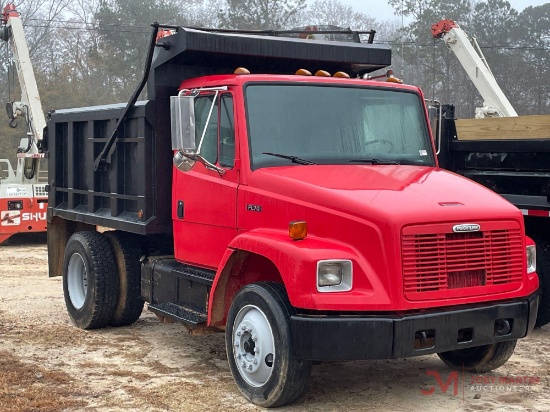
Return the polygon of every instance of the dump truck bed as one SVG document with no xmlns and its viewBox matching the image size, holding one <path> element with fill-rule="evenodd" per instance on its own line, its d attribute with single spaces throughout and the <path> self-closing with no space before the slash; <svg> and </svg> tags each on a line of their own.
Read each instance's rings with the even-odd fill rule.
<svg viewBox="0 0 550 412">
<path fill-rule="evenodd" d="M 51 216 L 57 216 L 94 225 L 100 225 L 142 234 L 167 232 L 171 230 L 169 208 L 158 208 L 155 199 L 163 200 L 169 205 L 171 174 L 171 153 L 169 139 L 161 139 L 154 131 L 151 117 L 154 101 L 137 102 L 124 123 L 116 139 L 109 166 L 94 173 L 93 164 L 95 158 L 109 137 L 118 117 L 122 114 L 124 104 L 55 111 L 50 117 L 48 124 L 48 136 L 50 189 L 49 198 L 51 202 L 49 206 Z"/>
</svg>

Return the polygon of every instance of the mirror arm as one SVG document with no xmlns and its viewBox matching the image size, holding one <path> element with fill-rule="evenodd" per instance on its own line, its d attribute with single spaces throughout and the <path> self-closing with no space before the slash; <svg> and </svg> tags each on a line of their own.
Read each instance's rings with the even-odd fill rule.
<svg viewBox="0 0 550 412">
<path fill-rule="evenodd" d="M 203 163 L 206 168 L 210 170 L 218 172 L 219 175 L 222 176 L 226 173 L 226 170 L 215 165 L 211 163 L 199 154 L 196 154 L 194 157 L 202 163 Z"/>
<path fill-rule="evenodd" d="M 196 162 L 197 161 L 201 162 L 205 167 L 210 170 L 215 171 L 222 177 L 226 172 L 226 170 L 215 165 L 211 163 L 199 154 L 198 153 L 188 154 L 183 150 L 178 150 L 174 155 L 173 159 L 173 163 L 176 168 L 181 171 L 186 172 L 192 169 Z"/>
</svg>

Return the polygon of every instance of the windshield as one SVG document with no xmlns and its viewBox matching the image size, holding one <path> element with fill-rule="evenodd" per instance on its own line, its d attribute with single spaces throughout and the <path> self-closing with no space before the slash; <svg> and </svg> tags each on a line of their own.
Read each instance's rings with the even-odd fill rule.
<svg viewBox="0 0 550 412">
<path fill-rule="evenodd" d="M 432 150 L 420 97 L 416 93 L 369 88 L 314 85 L 249 84 L 246 88 L 246 106 L 252 169 L 271 166 L 307 164 L 397 164 L 434 165 Z"/>
</svg>

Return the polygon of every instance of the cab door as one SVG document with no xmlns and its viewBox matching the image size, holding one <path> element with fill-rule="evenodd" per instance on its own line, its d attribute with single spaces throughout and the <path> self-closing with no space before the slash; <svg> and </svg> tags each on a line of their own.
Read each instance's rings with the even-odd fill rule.
<svg viewBox="0 0 550 412">
<path fill-rule="evenodd" d="M 198 161 L 189 172 L 183 172 L 173 168 L 172 215 L 174 232 L 175 258 L 180 261 L 208 268 L 217 268 L 229 243 L 237 234 L 237 194 L 239 182 L 239 172 L 235 166 L 236 148 L 233 98 L 230 92 L 224 92 L 217 96 L 213 93 L 201 94 L 194 99 L 195 111 L 196 144 L 198 148 L 203 132 L 205 137 L 199 152 L 206 160 L 224 170 L 223 174 L 209 169 Z M 209 113 L 214 104 L 209 118 Z"/>
</svg>

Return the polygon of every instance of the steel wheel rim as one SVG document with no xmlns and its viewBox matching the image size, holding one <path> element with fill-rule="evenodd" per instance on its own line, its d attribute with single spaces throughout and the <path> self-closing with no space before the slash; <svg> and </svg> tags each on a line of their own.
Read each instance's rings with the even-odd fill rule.
<svg viewBox="0 0 550 412">
<path fill-rule="evenodd" d="M 264 313 L 257 307 L 253 305 L 245 305 L 238 313 L 235 320 L 232 332 L 232 339 L 233 353 L 236 365 L 240 375 L 248 384 L 254 387 L 262 387 L 269 379 L 273 371 L 273 366 L 275 359 L 275 343 L 271 326 Z"/>
<path fill-rule="evenodd" d="M 88 282 L 87 276 L 87 272 L 84 260 L 80 254 L 74 252 L 69 261 L 67 271 L 67 284 L 69 297 L 71 302 L 75 309 L 79 309 L 83 307 L 86 298 Z"/>
</svg>

